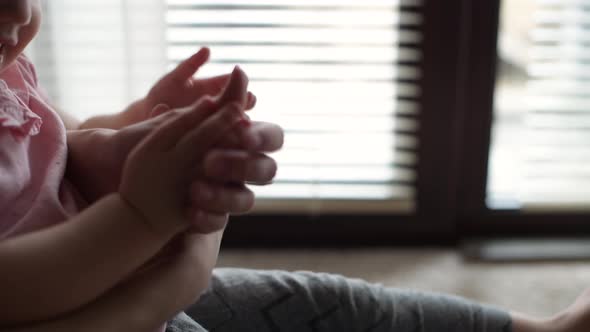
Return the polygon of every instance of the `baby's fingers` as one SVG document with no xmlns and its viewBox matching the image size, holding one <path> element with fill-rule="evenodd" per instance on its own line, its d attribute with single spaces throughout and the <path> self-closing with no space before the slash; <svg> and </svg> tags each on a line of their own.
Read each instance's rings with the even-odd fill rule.
<svg viewBox="0 0 590 332">
<path fill-rule="evenodd" d="M 227 185 L 215 184 L 208 182 L 196 182 L 192 184 L 190 191 L 190 204 L 192 208 L 215 214 L 230 213 L 243 213 L 247 212 L 253 207 L 255 198 L 254 193 L 243 185 Z"/>
<path fill-rule="evenodd" d="M 198 70 L 202 66 L 208 61 L 210 54 L 210 50 L 207 48 L 201 48 L 200 50 L 189 58 L 180 63 L 174 70 L 167 75 L 167 78 L 175 81 L 182 86 L 182 85 L 186 84 L 186 80 L 190 79 Z"/>
<path fill-rule="evenodd" d="M 186 109 L 178 109 L 171 111 L 165 112 L 158 117 L 155 121 L 162 120 L 158 118 L 160 117 L 169 119 L 165 122 L 146 139 L 149 145 L 154 149 L 164 151 L 169 150 L 175 147 L 180 139 L 184 136 L 186 132 L 191 130 L 192 128 L 197 127 L 215 110 L 216 105 L 211 98 L 202 98 L 200 101 Z M 165 109 L 163 107 L 158 106 L 156 111 Z"/>
<path fill-rule="evenodd" d="M 252 126 L 240 131 L 242 138 L 243 146 L 250 151 L 267 152 L 275 152 L 282 148 L 284 141 L 284 132 L 282 128 L 274 123 L 262 122 L 252 122 Z"/>
<path fill-rule="evenodd" d="M 252 94 L 253 101 L 249 101 L 249 95 L 247 89 L 249 80 L 247 76 L 240 68 L 236 66 L 231 74 L 230 78 L 227 84 L 222 93 L 218 98 L 218 103 L 221 105 L 232 102 L 239 103 L 242 107 L 248 108 L 248 103 L 255 103 L 255 98 Z"/>
<path fill-rule="evenodd" d="M 201 157 L 225 135 L 239 123 L 247 123 L 249 120 L 245 118 L 245 114 L 241 106 L 235 103 L 232 103 L 225 106 L 218 112 L 210 116 L 206 119 L 196 128 L 191 130 L 182 137 L 175 147 L 175 152 L 181 160 L 189 163 Z"/>
</svg>

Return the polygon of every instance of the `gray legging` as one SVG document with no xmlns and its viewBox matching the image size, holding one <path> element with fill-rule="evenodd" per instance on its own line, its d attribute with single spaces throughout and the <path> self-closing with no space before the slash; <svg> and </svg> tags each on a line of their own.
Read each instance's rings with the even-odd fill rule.
<svg viewBox="0 0 590 332">
<path fill-rule="evenodd" d="M 199 301 L 169 323 L 167 332 L 218 331 L 270 332 L 361 331 L 430 332 L 511 332 L 511 320 L 506 312 L 450 296 L 434 294 L 427 294 L 388 288 L 358 280 L 330 274 L 303 272 L 262 271 L 239 269 L 216 269 L 211 286 Z"/>
</svg>

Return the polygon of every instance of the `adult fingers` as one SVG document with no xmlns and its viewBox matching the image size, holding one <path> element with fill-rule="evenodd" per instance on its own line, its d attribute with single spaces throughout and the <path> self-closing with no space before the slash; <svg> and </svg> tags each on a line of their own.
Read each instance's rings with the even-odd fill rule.
<svg viewBox="0 0 590 332">
<path fill-rule="evenodd" d="M 237 66 L 236 66 L 232 72 L 229 80 L 223 91 L 220 96 L 218 96 L 217 100 L 220 105 L 233 102 L 240 104 L 242 107 L 246 107 L 248 95 L 247 89 L 249 80 L 246 74 Z"/>
<path fill-rule="evenodd" d="M 203 156 L 205 152 L 218 142 L 221 137 L 225 135 L 240 122 L 245 123 L 248 121 L 244 116 L 244 112 L 240 105 L 234 103 L 230 103 L 217 112 L 205 119 L 200 125 L 189 131 L 178 141 L 175 149 L 180 159 L 189 163 L 194 160 Z"/>
<path fill-rule="evenodd" d="M 282 148 L 284 141 L 284 133 L 282 128 L 276 124 L 265 122 L 252 121 L 250 125 L 239 128 L 234 132 L 232 132 L 222 138 L 218 146 L 222 148 L 235 149 L 246 149 L 250 151 L 261 152 L 274 152 Z"/>
<path fill-rule="evenodd" d="M 203 171 L 205 176 L 215 181 L 241 183 L 246 182 L 259 185 L 269 184 L 275 177 L 277 170 L 277 165 L 274 159 L 260 153 L 254 153 L 242 150 L 224 150 L 212 150 L 205 158 L 203 165 Z"/>
<path fill-rule="evenodd" d="M 232 185 L 227 184 L 223 185 L 210 182 L 199 181 L 192 184 L 189 196 L 191 207 L 209 213 L 217 214 L 230 213 L 243 213 L 247 212 L 253 207 L 255 195 L 252 191 L 245 186 L 236 184 Z"/>
<path fill-rule="evenodd" d="M 215 109 L 216 105 L 211 98 L 204 97 L 197 104 L 188 108 L 169 111 L 164 116 L 170 118 L 152 133 L 148 139 L 153 148 L 161 150 L 168 150 L 175 146 L 180 139 L 188 132 L 192 129 L 196 127 L 212 114 Z"/>
<path fill-rule="evenodd" d="M 240 131 L 242 137 L 243 147 L 251 151 L 266 152 L 273 152 L 278 150 L 283 146 L 284 140 L 284 132 L 281 127 L 273 123 L 263 122 L 252 122 L 251 126 Z"/>
</svg>

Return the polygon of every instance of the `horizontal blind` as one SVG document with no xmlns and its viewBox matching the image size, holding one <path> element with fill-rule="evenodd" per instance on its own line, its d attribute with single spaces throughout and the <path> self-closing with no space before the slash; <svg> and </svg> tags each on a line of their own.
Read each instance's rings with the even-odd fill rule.
<svg viewBox="0 0 590 332">
<path fill-rule="evenodd" d="M 353 213 L 412 212 L 415 206 L 416 158 L 419 105 L 415 102 L 421 91 L 418 86 L 421 36 L 419 30 L 422 21 L 420 0 L 224 0 L 216 1 L 194 0 L 167 0 L 167 56 L 172 65 L 189 56 L 201 46 L 212 47 L 212 59 L 201 74 L 208 76 L 229 72 L 234 64 L 240 64 L 251 78 L 250 88 L 258 97 L 257 107 L 251 114 L 254 119 L 275 122 L 283 126 L 286 133 L 284 149 L 274 155 L 280 165 L 275 183 L 270 186 L 253 188 L 259 197 L 257 208 L 259 212 L 281 212 L 296 211 Z"/>
<path fill-rule="evenodd" d="M 28 51 L 37 68 L 39 79 L 56 105 L 84 120 L 94 115 L 120 111 L 134 99 L 145 95 L 148 89 L 166 70 L 165 43 L 164 3 L 160 0 L 42 0 L 44 18 L 40 32 Z"/>
<path fill-rule="evenodd" d="M 565 0 L 536 0 L 539 6 L 534 18 L 534 26 L 531 35 L 533 45 L 528 71 L 530 79 L 527 87 L 529 98 L 526 120 L 527 131 L 526 159 L 524 163 L 524 179 L 521 198 L 525 209 L 590 209 L 590 50 L 588 32 L 590 21 L 590 6 L 587 1 Z"/>
</svg>

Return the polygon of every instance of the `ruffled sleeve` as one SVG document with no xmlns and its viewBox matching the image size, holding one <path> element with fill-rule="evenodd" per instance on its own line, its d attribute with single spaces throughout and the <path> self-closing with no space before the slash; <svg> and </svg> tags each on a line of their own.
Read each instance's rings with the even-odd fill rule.
<svg viewBox="0 0 590 332">
<path fill-rule="evenodd" d="M 0 128 L 7 128 L 15 137 L 20 138 L 28 136 L 33 136 L 39 133 L 42 123 L 42 119 L 28 108 L 20 99 L 17 92 L 14 92 L 9 89 L 5 81 L 0 80 Z"/>
</svg>

